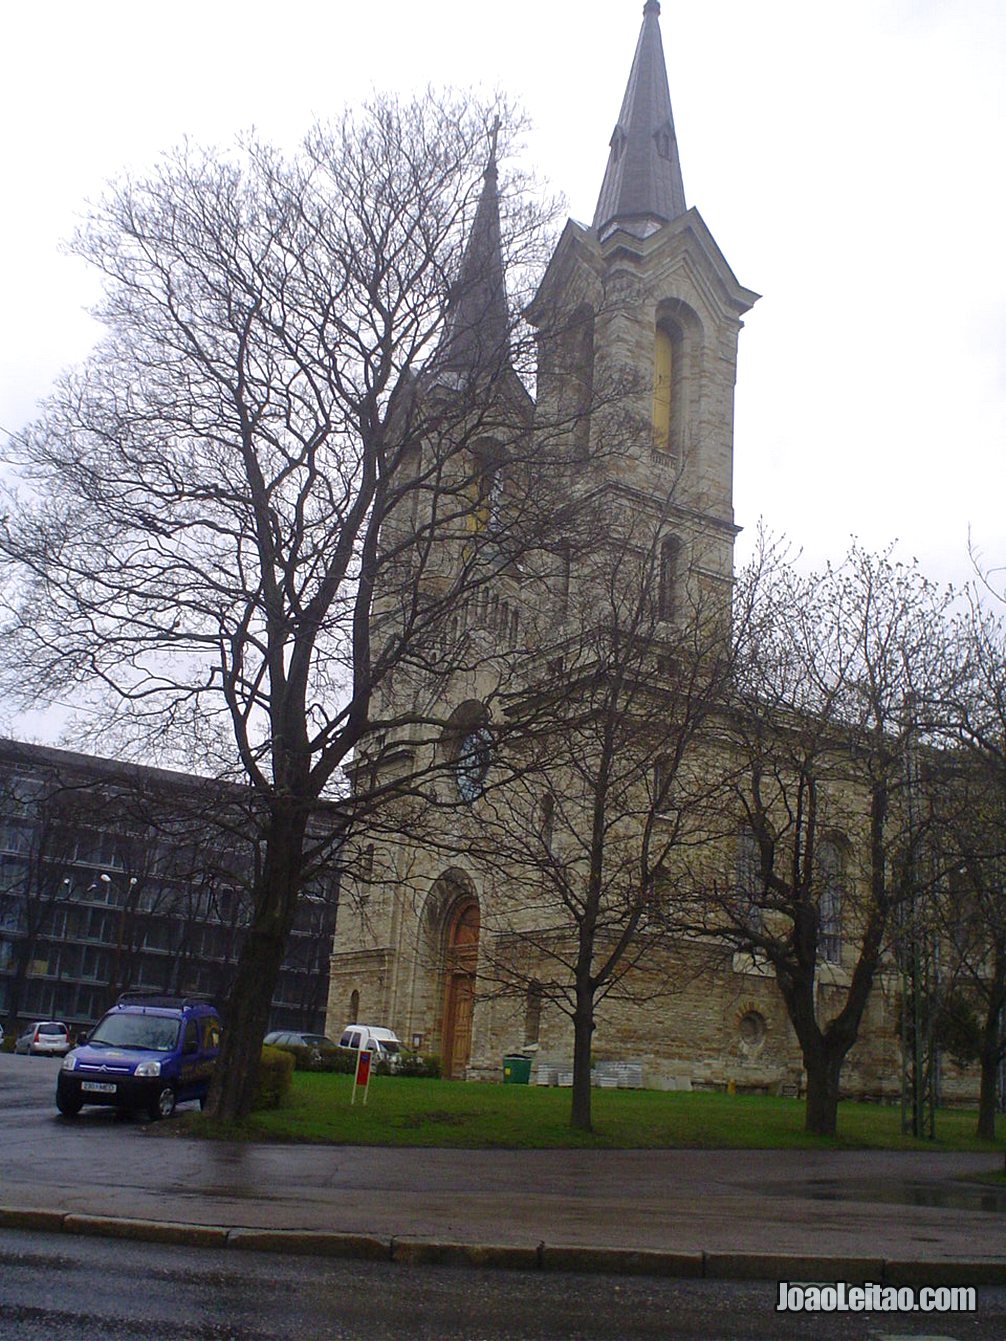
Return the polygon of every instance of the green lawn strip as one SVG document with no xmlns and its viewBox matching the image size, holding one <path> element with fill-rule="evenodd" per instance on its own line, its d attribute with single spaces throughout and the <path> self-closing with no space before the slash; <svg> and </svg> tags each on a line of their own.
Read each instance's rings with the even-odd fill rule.
<svg viewBox="0 0 1006 1341">
<path fill-rule="evenodd" d="M 997 1151 L 1003 1146 L 979 1141 L 973 1135 L 976 1119 L 974 1112 L 942 1109 L 937 1116 L 937 1142 L 915 1141 L 901 1134 L 899 1106 L 845 1102 L 840 1106 L 837 1138 L 813 1137 L 803 1132 L 804 1104 L 796 1099 L 718 1093 L 596 1090 L 593 1095 L 593 1132 L 573 1132 L 569 1126 L 570 1091 L 560 1088 L 374 1077 L 366 1104 L 351 1105 L 351 1076 L 297 1072 L 287 1101 L 278 1109 L 256 1113 L 238 1129 L 205 1122 L 193 1113 L 185 1124 L 208 1135 L 341 1144 L 475 1148 L 767 1148 L 934 1149 L 953 1151 Z"/>
</svg>

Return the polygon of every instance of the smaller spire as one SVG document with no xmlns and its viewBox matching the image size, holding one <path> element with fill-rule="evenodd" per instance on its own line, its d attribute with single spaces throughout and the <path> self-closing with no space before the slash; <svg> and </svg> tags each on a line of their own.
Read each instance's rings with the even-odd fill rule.
<svg viewBox="0 0 1006 1341">
<path fill-rule="evenodd" d="M 488 135 L 489 153 L 483 176 L 483 187 L 470 235 L 466 245 L 448 311 L 442 352 L 437 361 L 440 368 L 467 374 L 496 371 L 509 361 L 509 335 L 510 323 L 505 284 L 499 212 L 497 149 L 500 120 L 497 115 Z"/>
<path fill-rule="evenodd" d="M 657 0 L 645 0 L 642 25 L 619 117 L 611 139 L 607 166 L 593 222 L 600 235 L 616 225 L 643 236 L 687 211 L 659 25 L 660 5 Z"/>
</svg>

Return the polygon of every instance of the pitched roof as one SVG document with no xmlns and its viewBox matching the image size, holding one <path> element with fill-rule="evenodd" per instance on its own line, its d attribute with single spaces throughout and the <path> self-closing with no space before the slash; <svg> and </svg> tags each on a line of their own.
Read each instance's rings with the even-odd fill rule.
<svg viewBox="0 0 1006 1341">
<path fill-rule="evenodd" d="M 594 228 L 601 234 L 618 224 L 643 237 L 686 211 L 686 206 L 659 24 L 660 5 L 657 0 L 647 0 L 643 12 L 643 21 L 619 117 L 611 139 L 608 162 L 593 222 Z"/>
</svg>

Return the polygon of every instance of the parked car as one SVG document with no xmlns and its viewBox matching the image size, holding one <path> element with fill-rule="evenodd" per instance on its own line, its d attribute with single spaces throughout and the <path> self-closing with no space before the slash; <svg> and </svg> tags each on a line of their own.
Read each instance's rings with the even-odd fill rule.
<svg viewBox="0 0 1006 1341">
<path fill-rule="evenodd" d="M 66 1024 L 58 1021 L 39 1021 L 28 1026 L 17 1039 L 15 1045 L 15 1053 L 23 1055 L 66 1056 L 71 1046 L 70 1034 Z"/>
<path fill-rule="evenodd" d="M 291 1050 L 310 1065 L 319 1065 L 326 1056 L 338 1052 L 337 1044 L 325 1035 L 299 1031 L 273 1031 L 266 1035 L 263 1041 L 264 1045 L 274 1046 Z"/>
<path fill-rule="evenodd" d="M 377 1061 L 382 1062 L 391 1070 L 396 1070 L 400 1062 L 402 1046 L 395 1032 L 384 1027 L 361 1024 L 346 1025 L 338 1045 L 343 1048 L 372 1051 Z"/>
<path fill-rule="evenodd" d="M 74 1118 L 85 1104 L 144 1111 L 152 1120 L 171 1116 L 177 1103 L 195 1099 L 204 1104 L 220 1046 L 221 1024 L 217 1008 L 205 1002 L 180 997 L 128 993 L 99 1021 L 84 1044 L 73 1049 L 64 1059 L 57 1084 L 56 1102 L 61 1115 Z"/>
</svg>

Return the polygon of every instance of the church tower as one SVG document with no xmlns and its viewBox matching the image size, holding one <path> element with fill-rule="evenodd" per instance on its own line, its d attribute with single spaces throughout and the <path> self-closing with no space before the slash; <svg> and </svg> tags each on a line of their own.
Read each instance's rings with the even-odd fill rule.
<svg viewBox="0 0 1006 1341">
<path fill-rule="evenodd" d="M 499 499 L 499 443 L 492 426 L 539 444 L 543 459 L 553 457 L 570 497 L 600 500 L 599 514 L 644 530 L 658 545 L 662 604 L 676 606 L 675 583 L 694 597 L 729 607 L 735 529 L 732 500 L 733 392 L 741 318 L 758 297 L 738 283 L 697 210 L 686 204 L 660 31 L 658 0 L 648 0 L 592 223 L 567 223 L 526 317 L 538 333 L 537 404 L 533 405 L 500 351 L 506 347 L 508 317 L 500 245 L 495 153 L 491 154 L 444 341 L 421 391 L 429 397 L 462 395 L 492 384 L 483 461 L 475 463 L 469 526 L 487 530 Z M 422 816 L 408 833 L 392 837 L 384 820 L 341 901 L 331 971 L 328 1032 L 336 1037 L 351 1020 L 393 1027 L 403 1041 L 440 1055 L 445 1075 L 496 1075 L 501 1054 L 514 1046 L 513 1027 L 480 990 L 481 947 L 492 925 L 491 905 L 507 882 L 501 870 L 491 888 L 467 859 L 481 781 L 491 758 L 491 737 L 479 713 L 482 667 L 526 638 L 528 675 L 543 671 L 520 605 L 534 602 L 534 563 L 507 563 L 501 551 L 497 577 L 474 597 L 478 608 L 458 616 L 493 646 L 436 690 L 453 777 L 441 776 L 431 790 L 455 785 L 454 808 L 444 807 L 428 821 L 425 847 Z M 389 692 L 413 695 L 416 719 L 423 718 L 422 689 L 398 679 Z M 567 582 L 577 580 L 575 545 L 566 546 Z M 417 755 L 421 747 L 402 738 L 395 748 Z M 504 898 L 534 897 L 510 887 Z M 557 530 L 555 551 L 567 545 Z"/>
<path fill-rule="evenodd" d="M 606 168 L 591 227 L 569 221 L 528 314 L 542 332 L 541 405 L 566 400 L 575 418 L 570 382 L 593 408 L 590 425 L 579 424 L 573 450 L 624 506 L 653 515 L 654 524 L 666 530 L 680 575 L 689 574 L 697 596 L 730 586 L 733 557 L 733 394 L 741 317 L 759 297 L 737 281 L 698 211 L 686 203 L 660 30 L 658 0 L 647 0 L 626 90 L 610 142 Z M 590 368 L 578 379 L 567 374 L 575 367 Z"/>
</svg>

